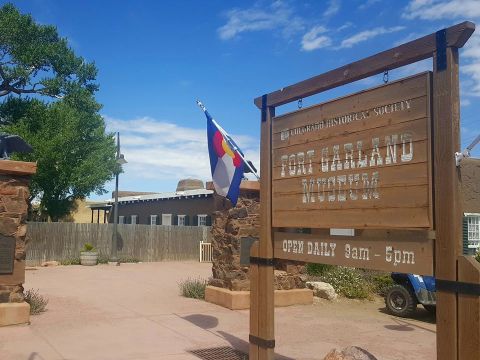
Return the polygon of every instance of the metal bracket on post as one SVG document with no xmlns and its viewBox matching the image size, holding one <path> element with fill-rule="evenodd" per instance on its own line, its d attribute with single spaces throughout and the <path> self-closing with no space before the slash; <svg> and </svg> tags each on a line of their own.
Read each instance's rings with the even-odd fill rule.
<svg viewBox="0 0 480 360">
<path fill-rule="evenodd" d="M 446 69 L 447 65 L 447 59 L 446 50 L 447 44 L 446 33 L 446 29 L 443 29 L 436 32 L 436 70 L 438 71 L 442 71 Z"/>
<path fill-rule="evenodd" d="M 459 167 L 461 162 L 464 158 L 469 157 L 469 154 L 467 155 L 461 152 L 455 152 L 455 159 L 456 167 Z"/>
<path fill-rule="evenodd" d="M 263 96 L 262 94 L 262 98 L 261 115 L 261 121 L 264 122 L 266 121 L 267 113 L 267 96 L 265 93 Z"/>
<path fill-rule="evenodd" d="M 471 155 L 471 151 L 480 141 L 480 135 L 478 135 L 468 147 L 467 145 L 467 148 L 461 152 L 456 152 L 455 155 L 455 160 L 457 168 L 459 166 L 460 166 L 461 161 L 465 158 L 469 158 Z"/>
<path fill-rule="evenodd" d="M 273 258 L 267 258 L 255 257 L 251 256 L 250 259 L 250 264 L 255 264 L 261 266 L 275 266 L 275 259 Z"/>
<path fill-rule="evenodd" d="M 474 296 L 480 296 L 480 284 L 455 281 L 448 280 L 436 279 L 436 289 L 442 291 L 446 292 L 450 292 Z"/>
<path fill-rule="evenodd" d="M 269 340 L 263 339 L 254 335 L 250 334 L 249 337 L 249 341 L 250 343 L 258 346 L 264 348 L 271 348 L 271 349 L 275 348 L 275 340 L 273 339 Z"/>
</svg>

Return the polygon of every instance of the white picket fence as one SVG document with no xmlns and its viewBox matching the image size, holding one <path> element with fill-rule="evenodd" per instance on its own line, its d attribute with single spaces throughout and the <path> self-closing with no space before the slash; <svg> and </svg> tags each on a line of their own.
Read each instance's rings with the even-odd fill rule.
<svg viewBox="0 0 480 360">
<path fill-rule="evenodd" d="M 200 244 L 199 261 L 202 262 L 212 262 L 212 254 L 213 250 L 212 248 L 212 244 L 208 242 L 201 241 Z"/>
</svg>

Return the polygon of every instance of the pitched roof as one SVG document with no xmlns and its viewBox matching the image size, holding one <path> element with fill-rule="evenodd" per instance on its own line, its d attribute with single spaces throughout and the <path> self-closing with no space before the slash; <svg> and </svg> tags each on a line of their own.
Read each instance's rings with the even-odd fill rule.
<svg viewBox="0 0 480 360">
<path fill-rule="evenodd" d="M 201 189 L 195 189 L 193 190 L 189 190 L 172 192 L 154 193 L 142 195 L 127 196 L 118 198 L 118 203 L 129 203 L 142 202 L 163 200 L 172 199 L 183 199 L 192 198 L 209 197 L 215 192 L 211 190 Z M 106 205 L 113 204 L 115 200 L 113 199 L 108 199 L 101 202 L 97 202 L 87 207 L 97 207 L 101 205 Z"/>
</svg>

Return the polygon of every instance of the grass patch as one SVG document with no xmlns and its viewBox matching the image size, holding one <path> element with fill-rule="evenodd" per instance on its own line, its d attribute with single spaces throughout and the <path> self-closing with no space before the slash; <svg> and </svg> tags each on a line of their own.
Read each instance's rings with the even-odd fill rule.
<svg viewBox="0 0 480 360">
<path fill-rule="evenodd" d="M 121 257 L 119 260 L 120 263 L 139 263 L 140 261 L 140 260 L 133 257 Z"/>
<path fill-rule="evenodd" d="M 41 313 L 45 311 L 48 303 L 48 298 L 39 294 L 38 290 L 30 289 L 26 291 L 25 291 L 24 295 L 26 303 L 30 304 L 30 314 L 32 315 L 36 315 Z"/>
<path fill-rule="evenodd" d="M 104 254 L 99 253 L 97 260 L 98 264 L 108 264 L 109 260 L 109 256 Z"/>
<path fill-rule="evenodd" d="M 98 264 L 108 264 L 110 261 L 110 256 L 107 254 L 98 253 Z M 117 260 L 121 263 L 138 263 L 141 261 L 138 259 L 133 257 L 129 257 L 125 256 L 127 257 L 121 257 Z"/>
<path fill-rule="evenodd" d="M 207 280 L 198 278 L 199 279 L 192 279 L 188 279 L 183 281 L 179 283 L 180 294 L 185 297 L 189 298 L 200 299 L 205 299 L 205 289 L 207 285 Z"/>
<path fill-rule="evenodd" d="M 60 264 L 65 266 L 70 265 L 80 265 L 80 260 L 79 256 L 77 259 L 76 257 L 74 258 L 62 259 L 60 262 Z"/>
</svg>

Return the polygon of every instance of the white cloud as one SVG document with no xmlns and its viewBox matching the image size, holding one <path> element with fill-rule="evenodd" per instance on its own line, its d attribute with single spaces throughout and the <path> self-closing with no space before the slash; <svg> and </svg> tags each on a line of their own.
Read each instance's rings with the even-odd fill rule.
<svg viewBox="0 0 480 360">
<path fill-rule="evenodd" d="M 339 27 L 339 28 L 335 31 L 340 32 L 349 28 L 355 25 L 351 22 L 346 22 L 346 23 Z"/>
<path fill-rule="evenodd" d="M 278 0 L 270 4 L 269 8 L 263 9 L 257 4 L 250 8 L 244 9 L 234 9 L 230 10 L 226 13 L 227 21 L 225 25 L 217 29 L 219 36 L 222 40 L 228 40 L 236 37 L 243 32 L 249 32 L 265 30 L 280 30 L 284 37 L 289 37 L 303 29 L 303 21 L 300 17 L 295 16 L 292 8 L 282 1 Z"/>
<path fill-rule="evenodd" d="M 469 19 L 476 18 L 480 18 L 480 0 L 411 0 L 405 9 L 403 17 L 410 19 L 436 20 L 443 19 L 452 20 L 458 18 L 464 18 Z M 480 96 L 480 36 L 475 32 L 466 44 L 461 53 L 463 59 L 467 59 L 460 68 L 461 73 L 465 75 L 462 81 L 462 94 L 469 96 Z"/>
<path fill-rule="evenodd" d="M 427 20 L 462 18 L 471 19 L 471 18 L 480 17 L 480 4 L 478 0 L 411 0 L 405 9 L 402 17 L 409 19 L 415 19 L 417 18 Z"/>
<path fill-rule="evenodd" d="M 322 26 L 315 26 L 308 32 L 303 36 L 302 41 L 302 50 L 307 51 L 311 51 L 313 50 L 330 46 L 332 42 L 330 37 L 326 35 L 322 35 L 328 30 Z"/>
<path fill-rule="evenodd" d="M 205 129 L 199 129 L 184 127 L 169 122 L 156 120 L 148 117 L 144 117 L 126 120 L 104 116 L 109 131 L 120 131 L 121 140 L 121 150 L 128 162 L 125 168 L 125 173 L 121 175 L 129 183 L 141 182 L 143 180 L 165 180 L 178 181 L 179 179 L 191 177 L 207 181 L 211 181 L 210 167 Z M 232 135 L 249 160 L 252 160 L 256 167 L 259 168 L 259 144 L 254 138 L 244 135 Z"/>
<path fill-rule="evenodd" d="M 372 6 L 376 3 L 380 2 L 382 0 L 367 0 L 366 2 L 359 6 L 360 11 L 361 10 L 364 10 Z"/>
<path fill-rule="evenodd" d="M 400 26 L 388 28 L 382 27 L 378 27 L 371 30 L 366 30 L 358 33 L 348 38 L 343 40 L 338 48 L 350 48 L 359 43 L 371 39 L 380 35 L 391 33 L 403 30 L 406 27 Z"/>
<path fill-rule="evenodd" d="M 468 76 L 468 86 L 467 90 L 466 95 L 476 96 L 480 96 L 480 34 L 474 33 L 465 46 L 461 54 L 462 58 L 467 58 L 468 63 L 460 65 L 460 71 L 464 74 Z"/>
<path fill-rule="evenodd" d="M 330 0 L 327 9 L 324 11 L 323 16 L 326 17 L 330 17 L 338 13 L 340 9 L 341 1 L 339 0 Z"/>
</svg>

